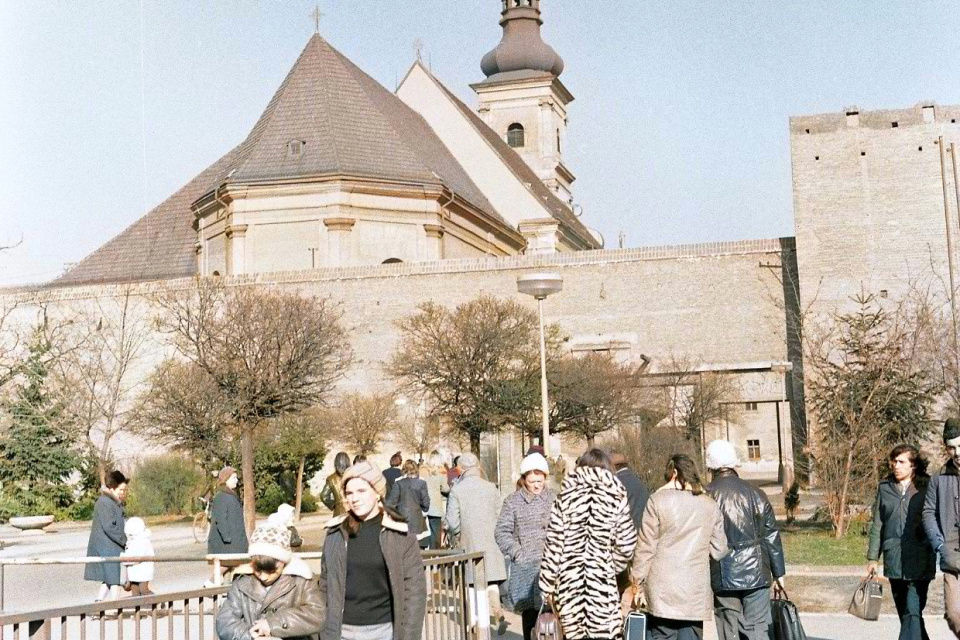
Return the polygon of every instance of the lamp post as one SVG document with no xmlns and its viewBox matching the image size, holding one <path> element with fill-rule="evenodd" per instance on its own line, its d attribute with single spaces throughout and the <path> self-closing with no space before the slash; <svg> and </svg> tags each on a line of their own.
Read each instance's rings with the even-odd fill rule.
<svg viewBox="0 0 960 640">
<path fill-rule="evenodd" d="M 557 293 L 562 290 L 563 281 L 561 275 L 554 273 L 536 273 L 519 276 L 517 280 L 517 288 L 520 293 L 533 296 L 538 302 L 540 351 L 541 387 L 542 433 L 542 441 L 545 457 L 549 457 L 549 415 L 548 392 L 546 369 L 546 356 L 543 311 L 543 301 L 550 295 Z"/>
</svg>

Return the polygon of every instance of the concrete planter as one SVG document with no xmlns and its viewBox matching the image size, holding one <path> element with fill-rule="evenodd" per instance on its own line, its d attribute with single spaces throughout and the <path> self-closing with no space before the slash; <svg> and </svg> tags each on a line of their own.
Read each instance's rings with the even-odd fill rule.
<svg viewBox="0 0 960 640">
<path fill-rule="evenodd" d="M 38 531 L 43 529 L 54 522 L 55 517 L 52 515 L 43 515 L 39 516 L 29 516 L 11 517 L 9 520 L 10 525 L 18 529 L 25 531 Z"/>
</svg>

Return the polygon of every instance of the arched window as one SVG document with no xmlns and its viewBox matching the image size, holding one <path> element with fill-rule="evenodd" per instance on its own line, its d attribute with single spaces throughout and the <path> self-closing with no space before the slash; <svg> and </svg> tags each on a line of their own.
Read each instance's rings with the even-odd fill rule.
<svg viewBox="0 0 960 640">
<path fill-rule="evenodd" d="M 525 146 L 525 134 L 524 127 L 518 123 L 514 123 L 509 126 L 507 132 L 507 141 L 509 146 L 515 148 L 521 148 Z"/>
<path fill-rule="evenodd" d="M 390 258 L 385 260 L 384 260 L 382 264 L 396 264 L 404 262 L 401 259 L 397 258 Z"/>
</svg>

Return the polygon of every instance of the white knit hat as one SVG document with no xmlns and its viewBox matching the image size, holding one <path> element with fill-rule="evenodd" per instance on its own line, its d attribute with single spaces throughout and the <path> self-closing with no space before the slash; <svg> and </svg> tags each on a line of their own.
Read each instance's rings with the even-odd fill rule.
<svg viewBox="0 0 960 640">
<path fill-rule="evenodd" d="M 268 517 L 268 523 L 277 526 L 289 526 L 293 520 L 295 512 L 295 508 L 287 503 L 283 503 L 278 506 L 277 511 Z"/>
<path fill-rule="evenodd" d="M 287 564 L 291 559 L 292 555 L 290 545 L 290 531 L 285 527 L 277 526 L 268 522 L 258 526 L 251 536 L 248 552 L 250 556 L 260 555 L 270 557 Z"/>
<path fill-rule="evenodd" d="M 546 475 L 549 475 L 549 466 L 545 457 L 539 453 L 535 452 L 528 455 L 521 461 L 520 468 L 520 474 L 522 476 L 531 471 L 539 471 Z"/>
<path fill-rule="evenodd" d="M 706 452 L 706 465 L 708 469 L 734 468 L 740 465 L 735 448 L 729 441 L 723 440 L 714 440 L 708 446 Z"/>
</svg>

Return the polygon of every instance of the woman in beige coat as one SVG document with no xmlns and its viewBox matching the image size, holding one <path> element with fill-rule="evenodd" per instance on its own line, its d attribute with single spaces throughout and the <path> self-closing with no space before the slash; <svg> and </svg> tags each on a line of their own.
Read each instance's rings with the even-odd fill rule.
<svg viewBox="0 0 960 640">
<path fill-rule="evenodd" d="M 643 518 L 631 573 L 639 604 L 648 608 L 648 637 L 652 640 L 701 640 L 703 632 L 703 622 L 713 617 L 713 594 L 710 581 L 710 558 L 718 560 L 728 553 L 722 515 L 716 503 L 704 493 L 695 463 L 687 455 L 674 455 L 667 464 L 665 478 L 668 482 L 650 497 Z"/>
</svg>

